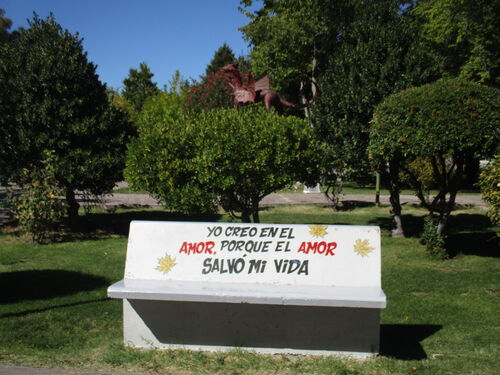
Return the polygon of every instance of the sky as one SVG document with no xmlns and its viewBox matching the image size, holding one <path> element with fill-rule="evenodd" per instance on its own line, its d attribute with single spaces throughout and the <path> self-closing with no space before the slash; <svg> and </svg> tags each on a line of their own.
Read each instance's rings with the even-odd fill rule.
<svg viewBox="0 0 500 375">
<path fill-rule="evenodd" d="M 0 0 L 0 7 L 6 11 L 4 16 L 14 21 L 10 31 L 23 27 L 28 27 L 28 20 L 32 18 L 35 11 L 41 18 L 45 18 L 52 12 L 57 22 L 73 34 L 78 32 L 89 60 L 97 66 L 97 72 L 102 82 L 115 89 L 123 89 L 123 79 L 127 77 L 130 68 L 138 69 L 140 62 L 146 62 L 154 74 L 153 79 L 161 89 L 170 81 L 177 69 L 185 79 L 192 78 L 197 79 L 204 73 L 216 50 L 225 43 L 229 45 L 236 56 L 249 54 L 249 47 L 238 28 L 248 23 L 249 19 L 238 11 L 239 0 Z"/>
</svg>

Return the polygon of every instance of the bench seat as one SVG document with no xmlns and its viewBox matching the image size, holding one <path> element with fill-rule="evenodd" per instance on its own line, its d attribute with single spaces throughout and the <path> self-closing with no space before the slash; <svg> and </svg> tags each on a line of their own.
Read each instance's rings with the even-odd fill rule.
<svg viewBox="0 0 500 375">
<path fill-rule="evenodd" d="M 108 297 L 141 300 L 178 301 L 191 302 L 226 303 L 243 303 L 281 305 L 340 307 L 375 308 L 386 308 L 386 297 L 381 287 L 357 287 L 294 285 L 276 285 L 251 283 L 221 283 L 213 282 L 209 283 L 190 281 L 167 281 L 136 279 L 120 280 L 108 288 Z"/>
</svg>

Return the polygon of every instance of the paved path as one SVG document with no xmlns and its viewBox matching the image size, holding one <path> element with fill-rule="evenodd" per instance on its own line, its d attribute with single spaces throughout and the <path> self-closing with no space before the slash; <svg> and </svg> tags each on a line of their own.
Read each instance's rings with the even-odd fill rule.
<svg viewBox="0 0 500 375">
<path fill-rule="evenodd" d="M 261 207 L 267 207 L 277 205 L 316 204 L 330 205 L 330 203 L 322 193 L 274 193 L 265 197 L 261 202 Z M 158 207 L 162 205 L 154 198 L 146 194 L 124 194 L 116 193 L 105 197 L 105 205 L 108 207 L 115 207 L 119 206 L 130 207 Z M 457 204 L 464 204 L 473 205 L 486 208 L 487 206 L 478 194 L 466 194 L 457 196 Z M 374 203 L 375 199 L 374 194 L 344 194 L 341 200 L 343 202 L 361 202 Z M 400 197 L 401 203 L 419 203 L 418 197 L 410 195 L 403 195 Z M 0 207 L 0 225 L 7 223 L 11 218 L 7 211 Z M 389 204 L 389 195 L 381 195 L 380 200 L 382 204 Z"/>
<path fill-rule="evenodd" d="M 261 202 L 261 206 L 269 206 L 287 204 L 331 204 L 322 193 L 274 193 L 265 197 Z M 106 206 L 149 206 L 153 207 L 162 205 L 158 201 L 148 195 L 142 194 L 114 194 L 106 197 Z M 375 194 L 344 194 L 341 200 L 344 202 L 364 202 L 375 203 Z M 467 194 L 457 196 L 457 203 L 462 204 L 468 204 L 486 207 L 479 194 Z M 402 203 L 419 203 L 418 197 L 410 195 L 402 195 L 400 199 Z M 382 195 L 380 198 L 382 204 L 389 204 L 389 195 Z"/>
</svg>

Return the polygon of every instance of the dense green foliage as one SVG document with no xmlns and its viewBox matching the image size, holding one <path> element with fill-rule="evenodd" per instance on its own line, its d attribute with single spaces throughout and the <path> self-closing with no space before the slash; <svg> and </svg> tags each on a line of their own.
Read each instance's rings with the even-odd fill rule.
<svg viewBox="0 0 500 375">
<path fill-rule="evenodd" d="M 369 142 L 369 123 L 373 114 L 374 107 L 390 94 L 396 93 L 406 88 L 427 83 L 437 78 L 434 57 L 428 54 L 425 47 L 417 38 L 419 24 L 407 13 L 400 11 L 399 4 L 392 0 L 381 0 L 373 2 L 358 2 L 354 9 L 353 21 L 343 27 L 336 51 L 332 52 L 324 73 L 318 81 L 320 93 L 313 112 L 313 123 L 320 137 L 329 145 L 332 167 L 349 179 L 353 179 L 358 175 L 366 175 L 370 168 L 368 157 L 366 150 Z"/>
<path fill-rule="evenodd" d="M 196 146 L 192 128 L 197 124 L 183 113 L 183 101 L 181 95 L 161 93 L 148 101 L 137 119 L 138 137 L 130 143 L 127 156 L 127 166 L 125 170 L 125 178 L 134 189 L 146 191 L 163 201 L 166 207 L 176 209 L 183 212 L 209 212 L 215 210 L 213 194 L 199 185 L 195 171 L 194 159 L 196 155 Z"/>
<path fill-rule="evenodd" d="M 427 253 L 432 257 L 438 259 L 445 260 L 448 256 L 445 247 L 445 236 L 438 234 L 437 230 L 438 222 L 433 215 L 429 215 L 425 217 L 424 222 L 423 229 L 421 237 L 421 243 L 425 245 Z"/>
<path fill-rule="evenodd" d="M 259 106 L 253 106 L 239 110 L 233 109 L 207 111 L 194 116 L 188 116 L 182 113 L 182 104 L 176 95 L 162 95 L 147 103 L 139 120 L 139 137 L 130 144 L 126 173 L 127 179 L 135 188 L 148 191 L 158 197 L 169 207 L 186 212 L 214 210 L 217 203 L 233 214 L 240 213 L 243 221 L 249 221 L 251 217 L 258 221 L 258 204 L 263 197 L 298 180 L 309 182 L 315 178 L 316 167 L 313 130 L 298 118 L 280 116 Z"/>
<path fill-rule="evenodd" d="M 479 185 L 483 199 L 487 202 L 489 206 L 488 215 L 494 225 L 500 225 L 500 156 L 496 155 L 494 159 L 485 167 L 481 173 L 478 185 Z"/>
<path fill-rule="evenodd" d="M 443 79 L 431 84 L 405 90 L 390 96 L 377 107 L 372 121 L 370 150 L 371 156 L 387 159 L 399 154 L 405 157 L 420 156 L 431 156 L 435 154 L 454 156 L 454 153 L 462 154 L 470 151 L 479 156 L 489 156 L 498 144 L 500 133 L 499 123 L 500 119 L 500 90 L 475 83 L 455 79 L 447 80 Z"/>
<path fill-rule="evenodd" d="M 124 88 L 122 93 L 124 98 L 132 105 L 136 112 L 140 112 L 146 100 L 150 97 L 159 93 L 159 90 L 155 82 L 152 81 L 153 74 L 145 62 L 140 63 L 139 70 L 130 68 L 128 77 L 123 80 Z"/>
<path fill-rule="evenodd" d="M 218 203 L 229 213 L 241 213 L 241 219 L 246 222 L 252 217 L 255 223 L 259 221 L 259 203 L 266 195 L 299 181 L 314 184 L 317 180 L 317 159 L 315 151 L 314 135 L 312 130 L 305 121 L 292 116 L 286 118 L 257 105 L 238 110 L 234 109 L 206 112 L 195 120 L 200 125 L 196 135 L 197 164 L 196 168 L 199 181 L 217 196 Z"/>
<path fill-rule="evenodd" d="M 101 194 L 112 189 L 114 183 L 122 178 L 125 146 L 131 130 L 124 114 L 110 105 L 105 87 L 99 80 L 93 64 L 88 61 L 79 37 L 61 28 L 52 16 L 44 20 L 34 16 L 29 28 L 20 30 L 19 39 L 0 45 L 0 143 L 0 177 L 5 181 L 25 182 L 20 171 L 40 166 L 46 151 L 54 151 L 56 177 L 59 187 L 63 189 L 69 202 L 69 213 L 73 218 L 77 213 L 78 205 L 74 198 L 74 190 L 85 190 L 95 194 Z"/>
<path fill-rule="evenodd" d="M 19 229 L 25 234 L 31 237 L 32 240 L 41 243 L 49 240 L 64 216 L 64 202 L 58 198 L 63 193 L 58 186 L 54 162 L 55 160 L 54 154 L 50 152 L 46 152 L 41 166 L 28 170 L 23 171 L 28 182 L 21 186 L 22 194 L 12 197 L 11 202 L 14 213 L 19 225 Z"/>
<path fill-rule="evenodd" d="M 371 126 L 369 151 L 374 160 L 382 166 L 388 162 L 396 164 L 407 173 L 422 203 L 431 212 L 437 212 L 440 216 L 438 231 L 442 233 L 447 218 L 454 205 L 454 200 L 464 174 L 465 161 L 468 156 L 487 157 L 494 152 L 500 139 L 500 90 L 475 83 L 455 79 L 453 80 L 440 80 L 435 83 L 405 90 L 400 93 L 389 96 L 376 108 Z M 412 172 L 406 165 L 418 158 L 425 158 L 431 163 L 434 178 L 438 183 L 439 193 L 431 200 L 425 196 L 422 183 Z"/>
<path fill-rule="evenodd" d="M 419 1 L 413 12 L 423 20 L 422 28 L 419 34 L 433 48 L 441 54 L 445 71 L 452 75 L 496 86 L 500 86 L 500 35 L 498 31 L 500 27 L 500 0 L 426 0 Z"/>
</svg>

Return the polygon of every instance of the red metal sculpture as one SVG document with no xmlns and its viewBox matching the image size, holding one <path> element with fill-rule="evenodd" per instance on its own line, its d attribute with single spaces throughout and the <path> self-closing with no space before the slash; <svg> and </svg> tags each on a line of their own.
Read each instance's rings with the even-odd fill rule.
<svg viewBox="0 0 500 375">
<path fill-rule="evenodd" d="M 283 99 L 278 92 L 269 89 L 269 78 L 267 75 L 257 81 L 254 80 L 251 73 L 241 73 L 235 64 L 229 64 L 219 69 L 225 74 L 227 83 L 229 84 L 232 89 L 235 107 L 239 108 L 242 105 L 252 103 L 263 102 L 266 108 L 266 109 L 275 108 L 278 113 L 282 113 L 283 107 L 296 108 L 296 105 Z"/>
</svg>

